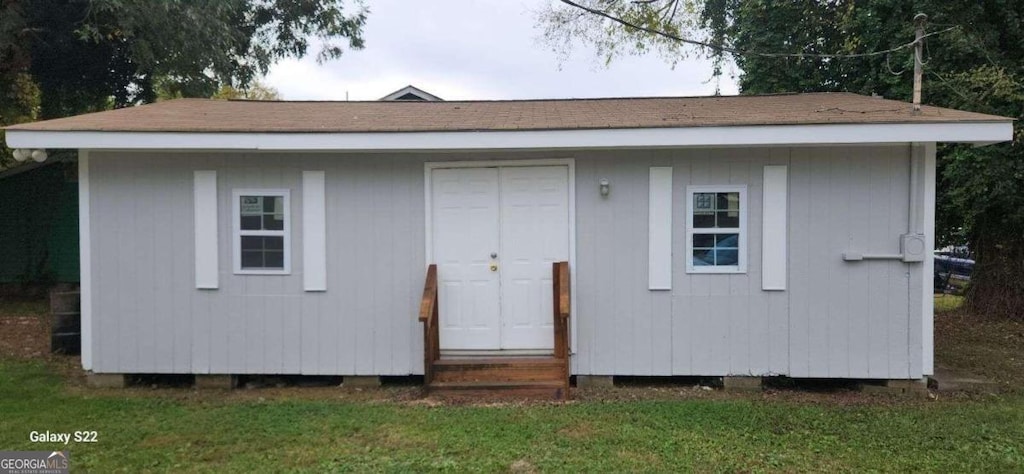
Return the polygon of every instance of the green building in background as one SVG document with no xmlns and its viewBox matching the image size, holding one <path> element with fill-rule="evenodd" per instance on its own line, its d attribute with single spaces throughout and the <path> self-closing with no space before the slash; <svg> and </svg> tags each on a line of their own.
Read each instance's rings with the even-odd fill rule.
<svg viewBox="0 0 1024 474">
<path fill-rule="evenodd" d="M 79 250 L 77 165 L 70 161 L 52 160 L 42 163 L 28 163 L 0 172 L 0 284 L 22 283 L 28 284 L 75 283 L 79 281 Z"/>
</svg>

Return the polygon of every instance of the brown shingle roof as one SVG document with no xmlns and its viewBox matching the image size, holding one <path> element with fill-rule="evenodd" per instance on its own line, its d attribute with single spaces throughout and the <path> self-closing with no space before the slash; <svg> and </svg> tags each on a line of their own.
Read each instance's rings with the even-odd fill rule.
<svg viewBox="0 0 1024 474">
<path fill-rule="evenodd" d="M 1007 122 L 1007 118 L 924 105 L 920 114 L 911 114 L 911 104 L 847 93 L 809 93 L 757 96 L 633 98 L 430 102 L 381 102 L 233 101 L 198 99 L 183 99 L 46 121 L 10 126 L 10 130 L 45 131 L 186 132 L 304 132 L 321 133 L 370 132 L 562 130 L 570 129 L 643 128 L 799 124 L 980 122 Z"/>
</svg>

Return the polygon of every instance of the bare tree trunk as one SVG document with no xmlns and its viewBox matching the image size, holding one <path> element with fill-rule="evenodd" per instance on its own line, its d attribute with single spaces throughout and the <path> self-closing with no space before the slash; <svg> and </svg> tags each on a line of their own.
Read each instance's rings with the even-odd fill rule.
<svg viewBox="0 0 1024 474">
<path fill-rule="evenodd" d="M 966 295 L 966 306 L 973 314 L 987 318 L 1024 320 L 1024 246 L 1019 241 L 998 243 L 986 241 L 983 237 L 975 241 L 976 263 Z"/>
</svg>

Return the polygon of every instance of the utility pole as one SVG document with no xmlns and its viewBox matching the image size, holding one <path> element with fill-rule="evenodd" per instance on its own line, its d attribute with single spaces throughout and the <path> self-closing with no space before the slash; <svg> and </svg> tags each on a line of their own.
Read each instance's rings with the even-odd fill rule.
<svg viewBox="0 0 1024 474">
<path fill-rule="evenodd" d="M 923 39 L 925 32 L 925 26 L 928 16 L 923 13 L 919 13 L 914 16 L 915 30 L 914 67 L 913 100 L 913 114 L 919 114 L 921 109 L 922 75 L 923 75 Z"/>
</svg>

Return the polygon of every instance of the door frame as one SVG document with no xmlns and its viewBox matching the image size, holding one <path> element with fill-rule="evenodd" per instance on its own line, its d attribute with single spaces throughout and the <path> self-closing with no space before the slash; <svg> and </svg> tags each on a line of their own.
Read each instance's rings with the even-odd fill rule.
<svg viewBox="0 0 1024 474">
<path fill-rule="evenodd" d="M 569 218 L 568 227 L 569 239 L 568 246 L 569 252 L 568 256 L 570 275 L 570 313 L 572 317 L 570 321 L 570 345 L 571 353 L 575 354 L 577 345 L 577 330 L 578 324 L 572 319 L 578 319 L 577 308 L 577 293 L 574 289 L 576 285 L 576 215 L 575 158 L 548 158 L 546 159 L 499 160 L 441 161 L 428 161 L 424 163 L 425 237 L 425 271 L 433 260 L 433 242 L 432 187 L 432 173 L 434 169 L 464 168 L 513 167 L 549 166 L 566 166 L 568 173 L 568 204 Z"/>
</svg>

